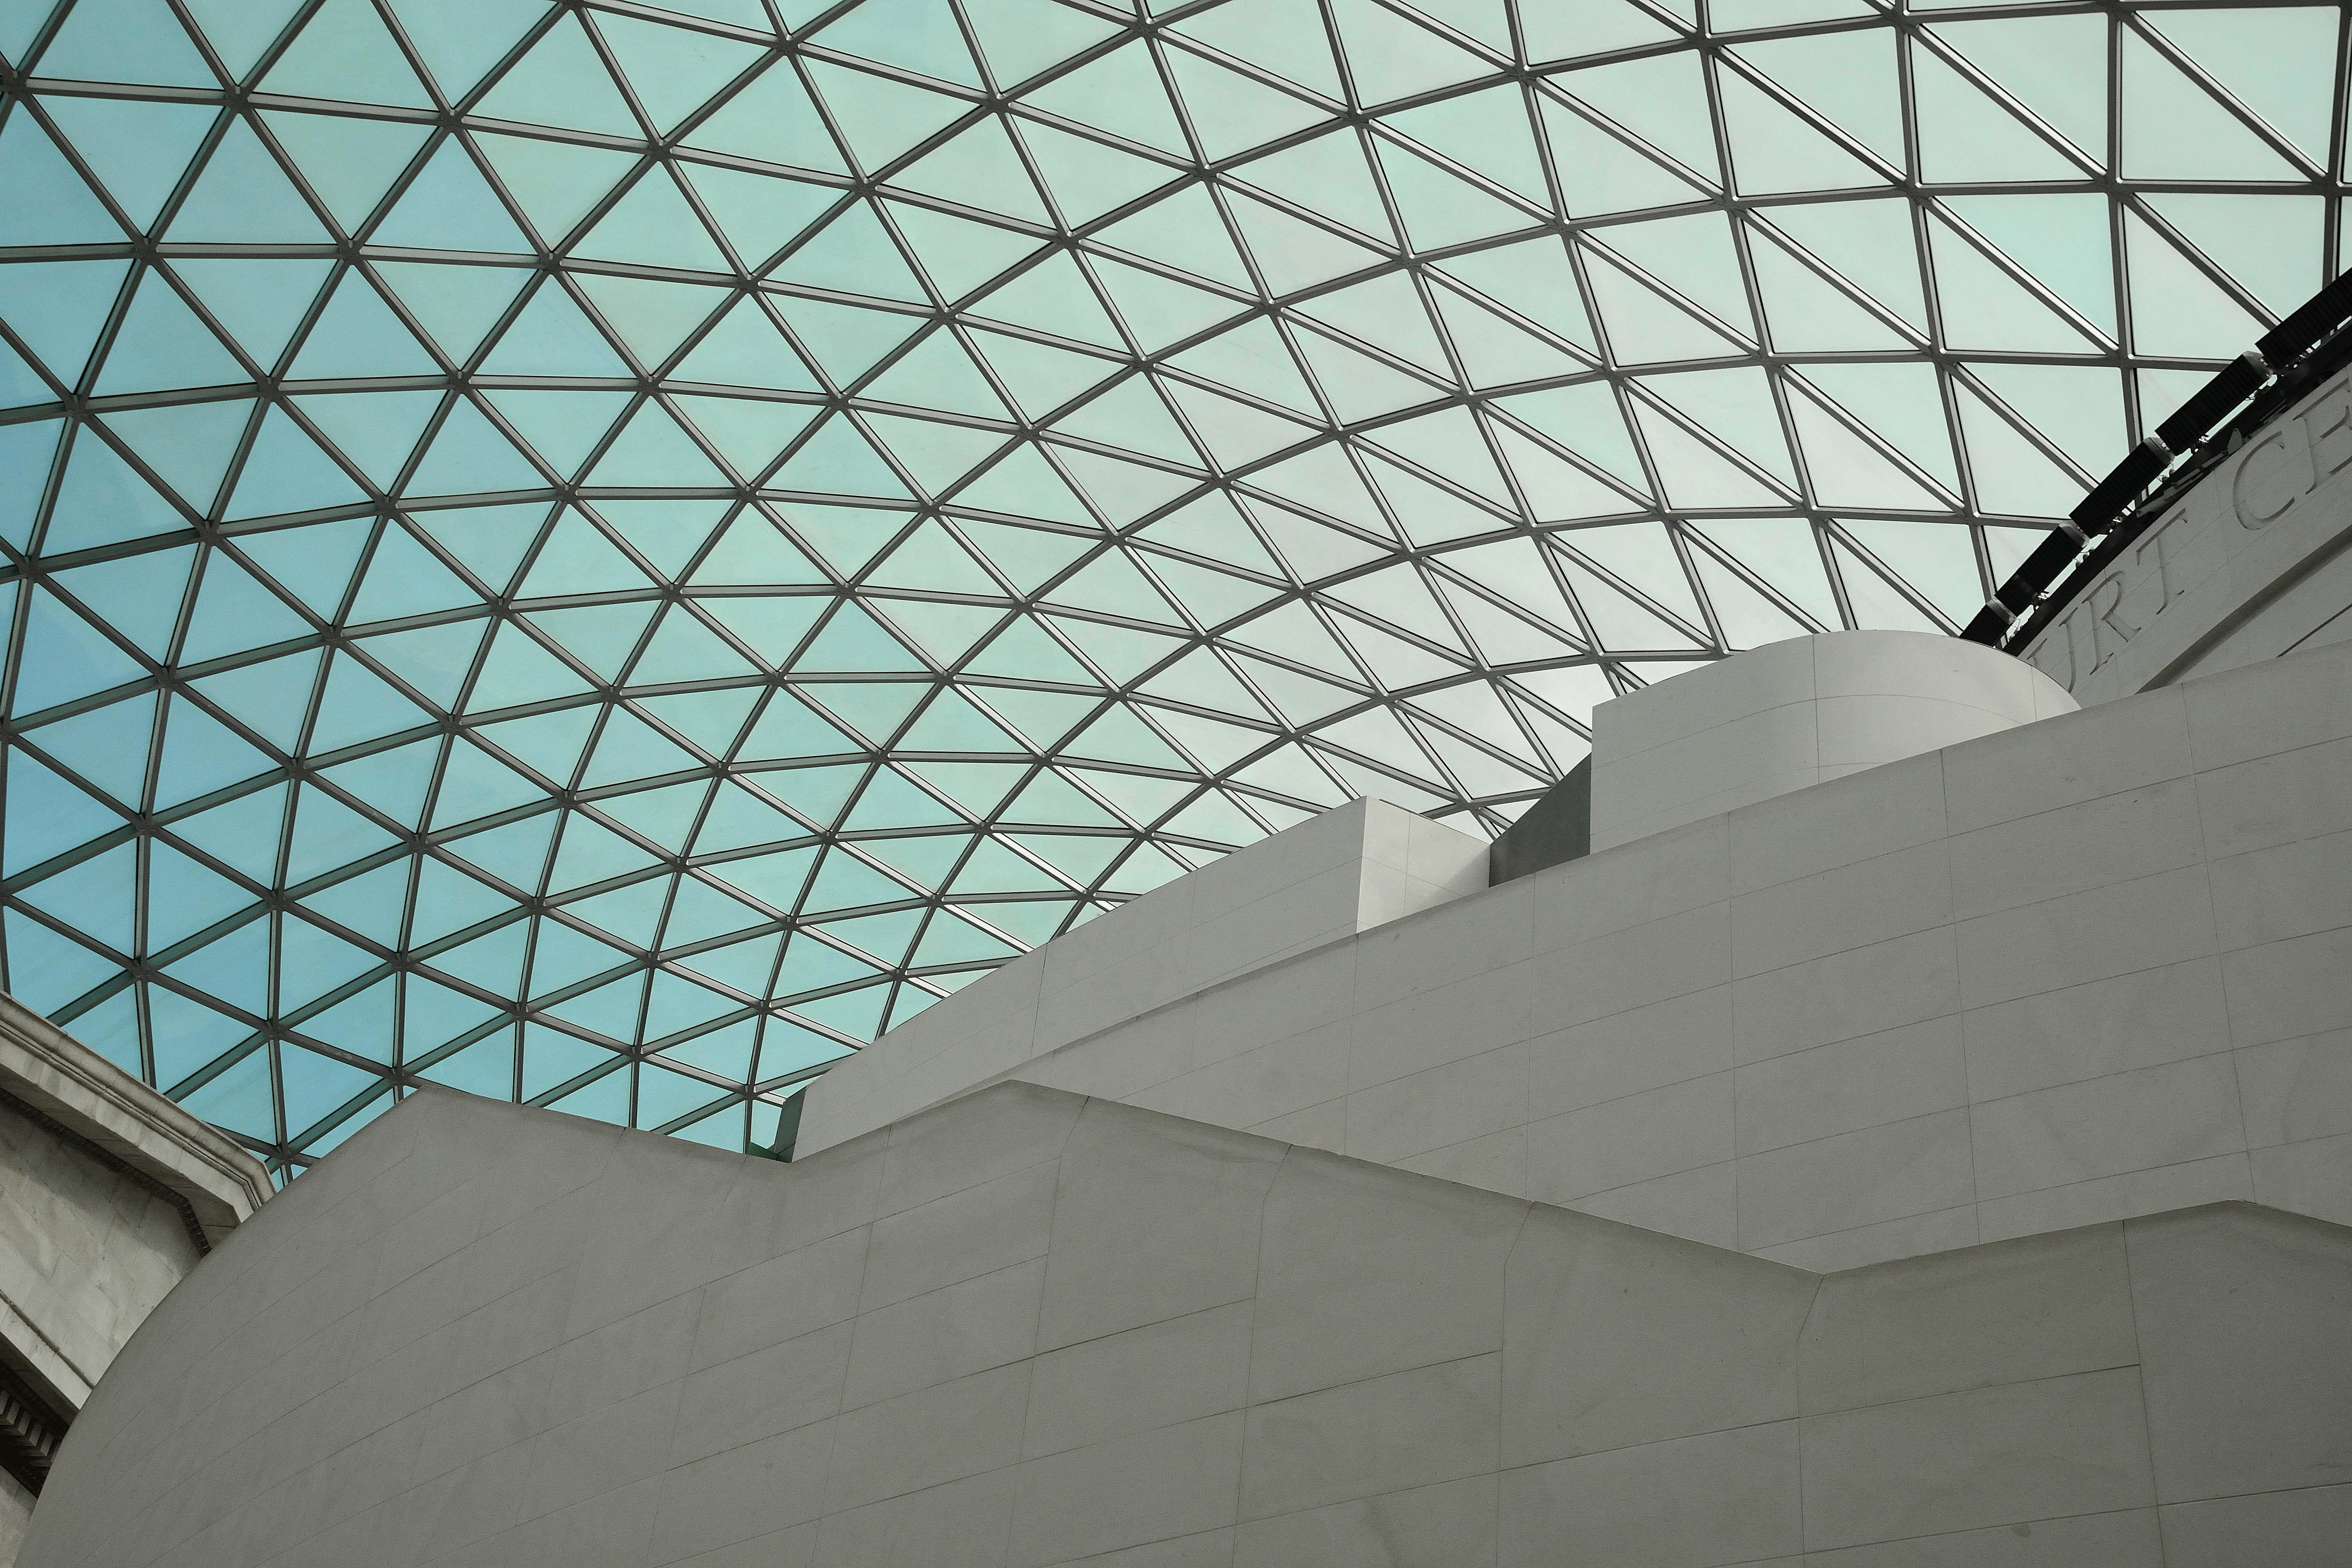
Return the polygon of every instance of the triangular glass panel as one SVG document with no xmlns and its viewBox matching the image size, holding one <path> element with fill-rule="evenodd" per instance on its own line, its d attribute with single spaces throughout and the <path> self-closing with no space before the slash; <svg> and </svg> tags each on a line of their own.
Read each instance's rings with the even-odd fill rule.
<svg viewBox="0 0 2352 1568">
<path fill-rule="evenodd" d="M 849 416 L 836 414 L 819 425 L 769 482 L 776 489 L 902 498 L 910 492 Z"/>
<path fill-rule="evenodd" d="M 2217 360 L 2229 356 L 2261 331 L 2260 325 L 2188 258 L 2132 214 L 2125 217 L 2136 349 L 2144 353 L 2172 354 Z"/>
<path fill-rule="evenodd" d="M 150 227 L 218 115 L 213 105 L 161 102 L 130 99 L 50 97 L 43 100 L 50 115 L 137 228 Z M 163 17 L 147 28 L 158 37 L 172 24 Z"/>
<path fill-rule="evenodd" d="M 130 263 L 117 258 L 88 261 L 21 262 L 0 270 L 0 318 L 68 389 L 79 384 L 93 347 L 117 301 Z M 160 279 L 147 286 L 161 289 Z M 45 395 L 26 401 L 47 401 Z"/>
<path fill-rule="evenodd" d="M 1743 194 L 1860 188 L 1888 184 L 1884 176 L 1780 102 L 1737 73 L 1728 70 L 1717 72 L 1735 184 Z"/>
<path fill-rule="evenodd" d="M 231 520 L 315 510 L 365 500 L 364 491 L 281 409 L 273 407 L 266 416 L 223 513 Z"/>
<path fill-rule="evenodd" d="M 289 373 L 298 379 L 376 378 L 390 375 L 428 375 L 439 373 L 437 364 L 370 282 L 361 268 L 347 269 L 297 353 Z"/>
<path fill-rule="evenodd" d="M 772 268 L 770 275 L 777 280 L 841 292 L 919 302 L 928 299 L 921 286 L 871 208 L 861 202 L 841 211 Z"/>
<path fill-rule="evenodd" d="M 2199 180 L 2292 180 L 2301 177 L 2294 168 L 2200 87 L 2137 35 L 2126 28 L 2121 38 L 2123 149 L 2119 172 L 2126 177 Z"/>
<path fill-rule="evenodd" d="M 1056 251 L 992 292 L 971 309 L 974 314 L 1117 350 L 1124 347 L 1121 338 L 1096 298 L 1088 281 L 1067 251 Z"/>
<path fill-rule="evenodd" d="M 1740 346 L 1714 327 L 1591 250 L 1587 250 L 1586 275 L 1615 360 L 1624 363 L 1646 363 L 1735 356 Z"/>
<path fill-rule="evenodd" d="M 866 0 L 810 36 L 823 47 L 944 80 L 978 88 L 981 80 L 947 0 Z"/>
<path fill-rule="evenodd" d="M 2111 212 L 2105 195 L 2033 195 L 1950 198 L 1949 209 L 2105 333 L 2115 332 L 2114 265 L 2110 253 Z"/>
<path fill-rule="evenodd" d="M 1589 364 L 1450 289 L 1433 287 L 1432 292 L 1450 339 L 1472 383 L 1482 387 L 1581 373 Z"/>
<path fill-rule="evenodd" d="M 2323 8 L 2227 6 L 2147 14 L 2145 23 L 2178 45 L 2221 86 L 2294 142 L 2315 166 L 2326 163 L 2336 45 L 2335 17 Z"/>
<path fill-rule="evenodd" d="M 269 45 L 277 41 L 290 18 L 301 8 L 301 0 L 187 0 L 185 9 L 234 79 L 242 79 Z"/>
<path fill-rule="evenodd" d="M 1126 44 L 1027 94 L 1024 101 L 1050 113 L 1181 156 L 1189 154 L 1185 140 L 1171 109 L 1149 46 L 1139 41 Z"/>
<path fill-rule="evenodd" d="M 118 81 L 156 86 L 214 89 L 218 83 L 164 0 L 80 0 L 42 52 L 37 69 L 43 76 L 75 80 Z M 26 6 L 37 26 L 40 7 Z"/>
<path fill-rule="evenodd" d="M 105 423 L 195 511 L 208 511 L 253 405 L 243 398 L 110 412 Z"/>
<path fill-rule="evenodd" d="M 1384 258 L 1377 251 L 1237 192 L 1229 195 L 1228 205 L 1267 288 L 1276 295 L 1289 294 L 1382 264 Z"/>
<path fill-rule="evenodd" d="M 866 416 L 866 426 L 892 452 L 924 489 L 934 493 L 943 491 L 1006 443 L 1008 432 L 932 420 L 913 420 L 878 414 Z"/>
<path fill-rule="evenodd" d="M 1371 104 L 1426 92 L 1496 71 L 1496 67 L 1370 0 L 1337 0 L 1334 11 L 1359 102 Z"/>
<path fill-rule="evenodd" d="M 467 94 L 491 66 L 502 58 L 531 26 L 547 17 L 548 8 L 538 0 L 391 0 L 392 8 L 445 96 L 454 102 Z"/>
<path fill-rule="evenodd" d="M 432 536 L 455 558 L 484 583 L 492 597 L 502 594 L 523 553 L 536 539 L 550 509 L 543 501 L 415 513 L 412 521 Z"/>
<path fill-rule="evenodd" d="M 207 561 L 199 595 L 178 657 L 183 664 L 193 664 L 277 642 L 310 636 L 314 628 L 257 582 L 232 558 L 215 551 Z"/>
<path fill-rule="evenodd" d="M 488 400 L 558 473 L 572 474 L 595 447 L 632 399 L 628 393 L 543 389 L 488 391 Z"/>
<path fill-rule="evenodd" d="M 1176 341 L 1195 336 L 1249 308 L 1246 304 L 1167 277 L 1107 258 L 1095 258 L 1091 264 L 1134 338 L 1147 353 L 1159 352 Z"/>
<path fill-rule="evenodd" d="M 554 276 L 548 276 L 499 339 L 480 368 L 492 374 L 628 377 L 631 370 Z"/>
<path fill-rule="evenodd" d="M 248 246 L 259 243 L 326 244 L 330 237 L 308 205 L 245 120 L 234 121 L 207 157 L 204 172 L 167 225 L 165 237 L 175 242 L 223 242 Z M 0 178 L 7 177 L 5 138 L 0 136 Z"/>
<path fill-rule="evenodd" d="M 389 524 L 379 537 L 346 619 L 355 625 L 426 615 L 479 604 L 472 591 L 402 527 Z"/>
<path fill-rule="evenodd" d="M 1527 58 L 1538 62 L 1599 54 L 1671 40 L 1675 34 L 1647 11 L 1625 0 L 1562 0 L 1556 4 L 1528 7 L 1520 13 Z"/>
<path fill-rule="evenodd" d="M 1170 48 L 1163 53 L 1185 109 L 1208 158 L 1220 162 L 1322 121 L 1332 111 L 1306 100 L 1277 89 L 1186 49 Z"/>
<path fill-rule="evenodd" d="M 1168 183 L 1179 171 L 1116 148 L 1034 121 L 1023 121 L 1019 132 L 1063 220 L 1078 227 Z"/>
<path fill-rule="evenodd" d="M 461 251 L 531 251 L 531 247 L 459 141 L 443 142 L 369 237 L 379 245 L 405 245 L 421 249 L 457 249 Z"/>
<path fill-rule="evenodd" d="M 250 378 L 159 272 L 149 270 L 141 279 L 99 369 L 94 391 L 101 395 L 241 383 Z"/>
<path fill-rule="evenodd" d="M 1226 4 L 1188 15 L 1177 25 L 1181 33 L 1236 58 L 1245 59 L 1326 98 L 1338 100 L 1344 96 L 1322 15 L 1311 0 L 1256 0 L 1251 4 Z"/>
<path fill-rule="evenodd" d="M 649 367 L 666 361 L 686 337 L 728 299 L 731 291 L 715 287 L 605 274 L 574 274 L 587 297 L 634 353 Z"/>
<path fill-rule="evenodd" d="M 407 482 L 404 492 L 414 495 L 482 494 L 541 488 L 546 479 L 471 401 L 460 398 L 453 404 Z"/>
<path fill-rule="evenodd" d="M 1743 44 L 1737 52 L 1893 166 L 1904 168 L 1906 159 L 1895 33 L 1875 27 Z M 1727 86 L 1734 78 L 1727 70 L 1718 77 Z"/>
<path fill-rule="evenodd" d="M 252 258 L 224 259 L 183 258 L 173 260 L 173 268 L 195 293 L 200 302 L 257 363 L 266 367 L 275 364 L 296 327 L 308 312 L 333 266 L 330 260 Z"/>
<path fill-rule="evenodd" d="M 1978 507 L 1987 513 L 2051 518 L 2065 515 L 2081 499 L 2086 485 L 2063 471 L 1964 384 L 1956 384 L 1954 392 L 1976 488 Z"/>
<path fill-rule="evenodd" d="M 418 438 L 444 400 L 439 391 L 412 391 L 298 398 L 297 405 L 315 426 L 379 487 L 390 489 Z"/>
<path fill-rule="evenodd" d="M 770 297 L 772 303 L 823 369 L 839 382 L 853 381 L 892 351 L 927 321 L 925 317 L 835 304 L 820 300 L 782 295 Z"/>
<path fill-rule="evenodd" d="M 702 434 L 716 445 L 740 475 L 749 479 L 762 475 L 793 440 L 823 411 L 822 405 L 747 398 L 682 396 L 677 399 L 678 407 Z"/>
<path fill-rule="evenodd" d="M 1932 365 L 1895 363 L 1825 363 L 1805 365 L 1805 379 L 1830 395 L 1849 416 L 1859 417 L 1905 456 L 1957 493 L 1958 481 L 1937 374 Z"/>
<path fill-rule="evenodd" d="M 1254 290 L 1255 285 L 1228 237 L 1223 221 L 1204 185 L 1189 185 L 1155 202 L 1139 213 L 1100 230 L 1096 237 L 1141 258 L 1190 271 L 1239 289 Z"/>
<path fill-rule="evenodd" d="M 1798 245 L 1924 333 L 1927 321 L 1910 203 L 1901 199 L 1862 199 L 1817 204 L 1776 205 L 1769 209 L 1770 223 Z"/>
<path fill-rule="evenodd" d="M 971 106 L 966 100 L 909 86 L 886 78 L 811 59 L 804 66 L 860 163 L 870 172 L 882 168 L 961 116 Z"/>
<path fill-rule="evenodd" d="M 1043 242 L 1041 237 L 895 201 L 887 204 L 892 221 L 914 251 L 925 273 L 942 297 L 956 301 L 1035 252 Z"/>
<path fill-rule="evenodd" d="M 1405 275 L 1391 273 L 1314 300 L 1301 309 L 1317 320 L 1386 351 L 1434 375 L 1449 376 L 1449 363 L 1420 297 Z"/>
<path fill-rule="evenodd" d="M 1097 15 L 1045 0 L 969 0 L 964 7 L 999 85 L 1014 85 L 1114 33 L 1114 25 Z"/>
<path fill-rule="evenodd" d="M 1983 363 L 1967 368 L 1991 393 L 2055 444 L 2087 472 L 2097 473 L 2111 464 L 2114 453 L 2129 448 L 2120 376 L 2105 367 Z"/>
<path fill-rule="evenodd" d="M 1909 340 L 1837 288 L 1784 247 L 1751 230 L 1748 251 L 1773 347 L 1782 351 L 1898 350 L 1908 346 Z"/>
<path fill-rule="evenodd" d="M 1921 171 L 1927 179 L 1941 182 L 2013 182 L 2080 178 L 2084 173 L 2044 138 L 1928 49 L 1916 47 L 1910 52 L 1916 115 L 1919 125 Z"/>
<path fill-rule="evenodd" d="M 1639 384 L 1687 416 L 1690 423 L 1738 451 L 1741 455 L 1793 487 L 1796 480 L 1778 409 L 1767 375 L 1756 368 L 1696 371 L 1645 378 Z"/>
<path fill-rule="evenodd" d="M 0 244 L 11 246 L 120 242 L 125 237 L 122 228 L 30 114 L 17 113 L 0 125 L 0 182 L 15 197 L 0 210 Z"/>
<path fill-rule="evenodd" d="M 607 13 L 598 13 L 594 23 L 658 133 L 668 132 L 762 57 L 759 47 L 701 31 L 666 26 L 653 21 Z"/>
<path fill-rule="evenodd" d="M 434 102 L 368 0 L 326 0 L 274 64 L 260 84 L 263 90 L 292 96 L 429 109 Z"/>
<path fill-rule="evenodd" d="M 1995 348 L 2077 353 L 2094 352 L 2094 342 L 1951 228 L 1941 223 L 1930 223 L 1929 229 L 1946 337 L 1957 348 Z"/>
<path fill-rule="evenodd" d="M 2321 285 L 2322 205 L 2312 197 L 2184 194 L 2150 194 L 2148 204 L 2191 243 L 2282 317 L 2316 291 Z"/>
<path fill-rule="evenodd" d="M 1944 503 L 1886 458 L 1804 395 L 1790 395 L 1790 412 L 1806 457 L 1808 487 L 1820 504 L 1895 510 L 1941 510 Z"/>
<path fill-rule="evenodd" d="M 1423 157 L 1382 138 L 1374 142 L 1410 241 L 1418 249 L 1433 249 L 1528 228 L 1538 221 L 1528 214 L 1500 200 Z"/>
<path fill-rule="evenodd" d="M 1387 124 L 1467 168 L 1510 189 L 1532 202 L 1549 205 L 1550 197 L 1530 128 L 1527 102 L 1514 83 L 1446 99 L 1388 117 Z"/>
<path fill-rule="evenodd" d="M 500 622 L 466 705 L 470 713 L 575 696 L 590 689 L 586 682 L 528 636 L 517 623 Z M 595 611 L 570 611 L 530 617 L 533 624 L 547 629 L 573 629 L 564 623 L 596 616 Z M 566 640 L 565 648 L 588 663 L 595 651 Z M 619 662 L 615 658 L 597 672 L 604 675 Z"/>
<path fill-rule="evenodd" d="M 732 269 L 662 163 L 652 164 L 572 248 L 582 258 L 691 270 L 726 272 Z"/>
<path fill-rule="evenodd" d="M 1709 214 L 1611 226 L 1605 232 L 1605 243 L 1616 253 L 1736 331 L 1751 335 L 1754 331 L 1739 260 L 1728 224 L 1719 216 Z"/>
<path fill-rule="evenodd" d="M 1542 118 L 1568 216 L 1582 218 L 1703 200 L 1707 193 L 1664 163 L 1578 111 L 1541 97 Z"/>
<path fill-rule="evenodd" d="M 725 477 L 658 403 L 648 399 L 623 428 L 586 479 L 589 484 L 615 487 L 686 485 L 710 486 L 726 484 Z"/>
<path fill-rule="evenodd" d="M 2080 16 L 2006 17 L 1992 21 L 1940 23 L 1932 30 L 2034 113 L 2095 161 L 2104 162 L 2107 154 L 2109 25 L 2104 16 Z"/>
<path fill-rule="evenodd" d="M 1349 128 L 1325 133 L 1238 167 L 1234 175 L 1307 210 L 1347 225 L 1382 245 L 1393 245 L 1395 237 L 1381 191 L 1370 172 L 1358 132 Z"/>
<path fill-rule="evenodd" d="M 478 113 L 493 118 L 562 127 L 632 138 L 642 136 L 642 128 L 615 87 L 599 55 L 574 13 L 568 11 L 542 34 L 525 56 L 503 74 L 488 93 L 475 105 Z"/>
<path fill-rule="evenodd" d="M 479 134 L 475 142 L 541 237 L 550 247 L 559 245 L 587 213 L 641 161 L 636 153 L 538 138 Z"/>
<path fill-rule="evenodd" d="M 845 173 L 848 170 L 830 132 L 794 70 L 791 56 L 777 60 L 686 135 L 685 145 L 814 170 Z"/>
<path fill-rule="evenodd" d="M 1705 79 L 1697 54 L 1682 51 L 1569 71 L 1549 79 L 1706 182 L 1720 183 L 1722 175 Z"/>
<path fill-rule="evenodd" d="M 771 176 L 738 169 L 681 163 L 671 165 L 674 173 L 683 172 L 744 268 L 758 269 L 838 201 L 842 193 L 836 187 Z"/>
</svg>

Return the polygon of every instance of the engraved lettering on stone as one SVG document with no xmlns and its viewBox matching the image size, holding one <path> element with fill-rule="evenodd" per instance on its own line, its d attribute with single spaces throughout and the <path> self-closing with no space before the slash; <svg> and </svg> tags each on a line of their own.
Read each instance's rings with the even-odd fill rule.
<svg viewBox="0 0 2352 1568">
<path fill-rule="evenodd" d="M 2333 474 L 2352 463 L 2352 383 L 2340 382 L 2321 394 L 2310 408 L 2299 416 L 2305 433 L 2316 478 Z"/>
<path fill-rule="evenodd" d="M 2291 510 L 2308 485 L 2305 475 L 2297 472 L 2288 432 L 2297 426 L 2287 426 L 2272 428 L 2249 445 L 2241 456 L 2231 481 L 2232 505 L 2241 526 L 2251 531 L 2263 529 Z"/>
<path fill-rule="evenodd" d="M 2071 659 L 2079 675 L 2085 678 L 2095 670 L 2100 661 L 2094 619 L 2084 613 L 2086 606 L 2078 599 L 2063 624 L 2068 635 Z"/>
<path fill-rule="evenodd" d="M 2179 549 L 2193 531 L 2179 527 L 2189 514 L 2186 504 L 2166 514 L 2138 543 L 2132 554 L 2135 566 L 2144 563 L 2153 548 L 2159 594 L 2158 615 L 2187 591 L 2187 584 L 2177 579 L 2173 569 Z"/>
<path fill-rule="evenodd" d="M 2071 692 L 2078 675 L 2078 664 L 2074 656 L 2071 630 L 2074 612 L 2071 611 L 2045 632 L 2028 652 L 2029 660 L 2045 675 Z M 2058 662 L 2058 656 L 2062 651 L 2064 657 L 2063 670 Z"/>
<path fill-rule="evenodd" d="M 2097 664 L 2102 666 L 2142 628 L 2119 616 L 2125 592 L 2121 573 L 2114 573 L 2095 584 L 2086 598 L 2093 619 L 2092 631 Z M 2109 633 L 2114 637 L 2110 647 Z"/>
</svg>

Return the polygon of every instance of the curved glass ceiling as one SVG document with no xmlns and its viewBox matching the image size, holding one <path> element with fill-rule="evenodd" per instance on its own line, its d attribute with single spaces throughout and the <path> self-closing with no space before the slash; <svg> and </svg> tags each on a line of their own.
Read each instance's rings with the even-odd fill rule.
<svg viewBox="0 0 2352 1568">
<path fill-rule="evenodd" d="M 5 935 L 8 988 L 289 1170 L 425 1078 L 740 1148 L 821 1065 L 1012 953 L 1233 847 L 1364 792 L 1490 832 L 1579 758 L 1592 702 L 1737 647 L 1840 625 L 1952 629 L 2134 438 L 2337 267 L 2338 9 L 2050 5 L 2003 15 L 1830 0 L 1228 0 L 1143 12 L 1086 0 L 727 0 L 559 6 L 525 0 L 0 0 L 0 528 L 13 626 L 5 697 Z"/>
</svg>

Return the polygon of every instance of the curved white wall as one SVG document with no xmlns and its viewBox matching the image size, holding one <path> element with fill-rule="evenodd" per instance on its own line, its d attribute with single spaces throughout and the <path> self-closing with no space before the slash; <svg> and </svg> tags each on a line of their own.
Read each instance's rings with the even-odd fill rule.
<svg viewBox="0 0 2352 1568">
<path fill-rule="evenodd" d="M 1811 1268 L 1839 1268 L 2225 1199 L 2245 1199 L 2352 1225 L 2352 644 L 2342 644 L 2146 693 L 1853 773 L 1514 879 L 1223 983 L 1029 1060 L 1006 1075 L 1428 1173 Z"/>
<path fill-rule="evenodd" d="M 2077 709 L 2075 700 L 2042 672 L 2005 653 L 1937 635 L 1891 631 L 1850 631 L 1769 644 L 1600 705 L 1594 710 L 1591 847 L 1596 852 L 1811 785 Z"/>
<path fill-rule="evenodd" d="M 996 1089 L 790 1166 L 430 1088 L 360 1131 L 237 1232 L 141 1329 L 68 1438 L 35 1519 L 22 1568 L 1131 1568 L 1774 1564 L 1849 1568 L 2285 1568 L 2342 1563 L 2352 1459 L 2352 1233 L 2233 1205 L 1828 1277 L 1273 1141 L 1033 1089 Z"/>
</svg>

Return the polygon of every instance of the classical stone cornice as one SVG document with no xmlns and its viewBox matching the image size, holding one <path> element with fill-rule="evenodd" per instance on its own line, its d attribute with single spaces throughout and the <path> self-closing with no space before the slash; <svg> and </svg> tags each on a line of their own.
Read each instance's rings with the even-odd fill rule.
<svg viewBox="0 0 2352 1568">
<path fill-rule="evenodd" d="M 253 1213 L 274 1191 L 265 1168 L 236 1142 L 78 1041 L 47 1018 L 0 993 L 0 1091 L 92 1147 L 97 1153 L 179 1200 L 207 1248 Z"/>
</svg>

